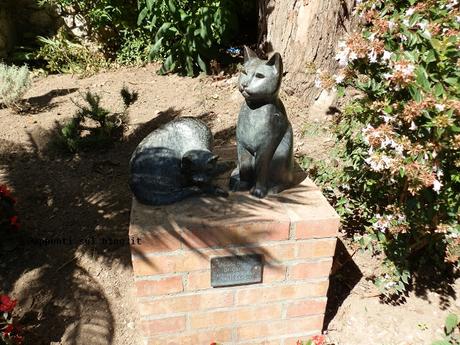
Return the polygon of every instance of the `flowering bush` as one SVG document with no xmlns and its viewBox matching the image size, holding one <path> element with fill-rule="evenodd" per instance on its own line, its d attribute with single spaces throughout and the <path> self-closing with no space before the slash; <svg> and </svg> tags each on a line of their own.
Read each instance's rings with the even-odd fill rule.
<svg viewBox="0 0 460 345">
<path fill-rule="evenodd" d="M 23 341 L 23 337 L 19 335 L 18 327 L 14 325 L 13 320 L 12 313 L 16 305 L 17 301 L 12 299 L 6 295 L 0 295 L 0 333 L 0 345 L 20 345 Z"/>
<path fill-rule="evenodd" d="M 16 202 L 8 188 L 4 185 L 0 185 L 0 232 L 15 230 L 19 228 L 19 221 L 14 206 L 15 202 Z"/>
<path fill-rule="evenodd" d="M 460 47 L 460 6 L 458 0 L 385 0 L 358 1 L 356 12 L 363 20 L 362 31 L 349 35 L 338 47 L 337 59 L 342 69 L 335 75 L 319 73 L 316 84 L 326 89 L 338 88 L 339 94 L 343 94 L 346 86 L 351 86 L 361 91 L 363 95 L 346 106 L 335 127 L 341 164 L 334 176 L 319 167 L 317 176 L 319 181 L 329 186 L 338 187 L 330 195 L 344 217 L 344 225 L 356 233 L 356 224 L 365 224 L 365 231 L 356 236 L 360 243 L 386 253 L 387 272 L 375 281 L 385 294 L 402 292 L 411 279 L 410 272 L 425 264 L 439 268 L 446 263 L 458 264 L 460 253 Z"/>
</svg>

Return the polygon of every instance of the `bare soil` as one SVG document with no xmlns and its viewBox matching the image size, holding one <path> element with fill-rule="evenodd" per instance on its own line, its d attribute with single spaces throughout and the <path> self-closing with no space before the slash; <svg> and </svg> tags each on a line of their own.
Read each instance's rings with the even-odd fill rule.
<svg viewBox="0 0 460 345">
<path fill-rule="evenodd" d="M 21 228 L 17 233 L 0 241 L 0 290 L 19 299 L 16 311 L 28 344 L 97 345 L 141 345 L 136 327 L 137 315 L 129 248 L 127 241 L 131 196 L 128 186 L 128 163 L 131 153 L 142 138 L 155 128 L 178 116 L 198 116 L 210 124 L 218 146 L 234 143 L 235 124 L 242 99 L 236 86 L 236 76 L 221 79 L 213 77 L 183 78 L 175 75 L 157 76 L 158 65 L 151 64 L 141 68 L 129 68 L 106 72 L 83 79 L 68 75 L 56 75 L 36 78 L 26 98 L 31 107 L 26 113 L 17 114 L 7 109 L 0 109 L 0 182 L 10 186 L 18 200 Z M 428 344 L 440 335 L 444 318 L 449 311 L 459 311 L 459 280 L 421 287 L 396 303 L 384 303 L 369 280 L 382 262 L 358 251 L 344 240 L 336 255 L 330 291 L 326 326 L 329 342 L 336 344 L 382 344 L 391 345 Z M 49 149 L 56 123 L 62 124 L 74 114 L 82 98 L 79 94 L 88 90 L 100 94 L 105 107 L 115 112 L 123 109 L 119 92 L 124 84 L 139 93 L 139 100 L 130 108 L 129 128 L 123 141 L 106 150 L 67 155 Z M 282 97 L 295 131 L 297 156 L 305 154 L 317 159 L 325 159 L 333 141 L 321 128 L 327 120 L 327 104 L 318 104 L 310 110 L 295 97 L 282 92 Z"/>
</svg>

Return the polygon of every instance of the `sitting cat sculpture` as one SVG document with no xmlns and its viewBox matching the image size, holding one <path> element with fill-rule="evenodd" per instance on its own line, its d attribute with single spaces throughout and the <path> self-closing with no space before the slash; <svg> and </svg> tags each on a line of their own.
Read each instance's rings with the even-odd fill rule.
<svg viewBox="0 0 460 345">
<path fill-rule="evenodd" d="M 218 156 L 212 154 L 213 137 L 211 132 L 204 122 L 198 119 L 188 117 L 184 117 L 172 121 L 154 131 L 144 138 L 132 155 L 130 162 L 130 187 L 134 195 L 139 202 L 149 205 L 162 205 L 174 203 L 190 196 L 205 193 L 222 196 L 227 196 L 226 192 L 219 188 L 212 185 L 212 178 L 220 172 L 217 163 Z"/>
<path fill-rule="evenodd" d="M 232 173 L 229 186 L 233 190 L 251 190 L 251 194 L 262 199 L 269 193 L 275 194 L 289 187 L 293 179 L 293 131 L 286 114 L 285 108 L 278 95 L 283 73 L 282 59 L 279 53 L 275 53 L 268 61 L 259 59 L 251 49 L 244 47 L 244 68 L 239 79 L 239 89 L 245 99 L 240 111 L 236 129 L 238 161 L 238 166 Z"/>
</svg>

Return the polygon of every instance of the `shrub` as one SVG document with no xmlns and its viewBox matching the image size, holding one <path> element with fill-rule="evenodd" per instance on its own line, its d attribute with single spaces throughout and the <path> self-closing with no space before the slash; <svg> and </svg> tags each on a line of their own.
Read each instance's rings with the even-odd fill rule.
<svg viewBox="0 0 460 345">
<path fill-rule="evenodd" d="M 70 152 L 75 152 L 88 149 L 105 147 L 122 138 L 127 122 L 127 108 L 137 100 L 137 93 L 132 93 L 126 88 L 121 89 L 121 95 L 124 105 L 124 110 L 120 113 L 111 113 L 100 105 L 100 97 L 99 95 L 88 92 L 83 96 L 88 105 L 78 105 L 79 109 L 74 117 L 60 130 L 58 143 Z"/>
<path fill-rule="evenodd" d="M 138 12 L 137 5 L 137 0 L 100 0 L 96 1 L 86 0 L 40 0 L 41 5 L 52 5 L 58 8 L 60 13 L 67 15 L 78 15 L 82 17 L 87 24 L 88 34 L 91 40 L 100 44 L 106 57 L 112 59 L 116 58 L 117 52 L 126 42 L 124 38 L 125 32 L 136 29 L 136 21 Z"/>
<path fill-rule="evenodd" d="M 61 29 L 56 36 L 52 38 L 38 37 L 41 47 L 37 54 L 37 58 L 42 59 L 46 61 L 46 69 L 54 73 L 90 74 L 97 73 L 100 69 L 109 66 L 101 53 L 90 49 L 90 48 L 79 43 L 72 42 L 66 35 L 64 30 Z"/>
<path fill-rule="evenodd" d="M 359 4 L 356 10 L 364 23 L 362 31 L 350 35 L 345 41 L 340 43 L 337 58 L 343 69 L 337 74 L 319 73 L 316 85 L 329 89 L 337 87 L 341 95 L 346 84 L 362 91 L 362 97 L 349 103 L 338 118 L 334 128 L 338 139 L 337 152 L 340 163 L 336 170 L 320 164 L 316 167 L 318 181 L 335 190 L 328 195 L 342 213 L 345 226 L 364 247 L 371 247 L 386 254 L 386 272 L 376 279 L 376 284 L 387 294 L 403 292 L 411 280 L 411 272 L 423 267 L 431 267 L 438 272 L 444 272 L 450 265 L 458 265 L 460 254 L 460 75 L 459 66 L 460 56 L 459 43 L 460 15 L 458 2 L 454 0 L 405 1 L 395 0 L 385 1 L 371 0 Z"/>
<path fill-rule="evenodd" d="M 0 185 L 0 233 L 4 234 L 5 233 L 13 230 L 17 230 L 19 227 L 19 222 L 17 213 L 14 206 L 16 202 L 11 193 L 9 189 L 4 185 Z"/>
<path fill-rule="evenodd" d="M 192 76 L 200 70 L 207 73 L 208 63 L 215 53 L 217 47 L 224 45 L 238 32 L 237 4 L 229 0 L 202 0 L 196 1 L 156 0 L 147 0 L 141 2 L 141 10 L 137 23 L 154 33 L 154 41 L 150 53 L 152 58 L 160 57 L 164 60 L 160 73 L 178 72 Z"/>
<path fill-rule="evenodd" d="M 12 299 L 7 295 L 0 295 L 0 345 L 19 345 L 23 343 L 23 337 L 19 333 L 18 327 L 14 324 L 12 315 L 17 302 L 17 301 Z"/>
<path fill-rule="evenodd" d="M 25 65 L 21 67 L 12 66 L 8 66 L 0 62 L 0 103 L 8 107 L 15 107 L 20 108 L 19 102 L 29 87 L 30 85 L 30 74 L 28 69 Z"/>
</svg>

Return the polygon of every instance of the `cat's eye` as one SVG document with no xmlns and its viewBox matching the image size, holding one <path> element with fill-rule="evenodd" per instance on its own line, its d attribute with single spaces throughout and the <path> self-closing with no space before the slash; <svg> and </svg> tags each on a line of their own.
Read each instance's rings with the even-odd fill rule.
<svg viewBox="0 0 460 345">
<path fill-rule="evenodd" d="M 265 76 L 264 75 L 260 73 L 256 73 L 255 76 L 257 78 L 265 78 Z"/>
</svg>

